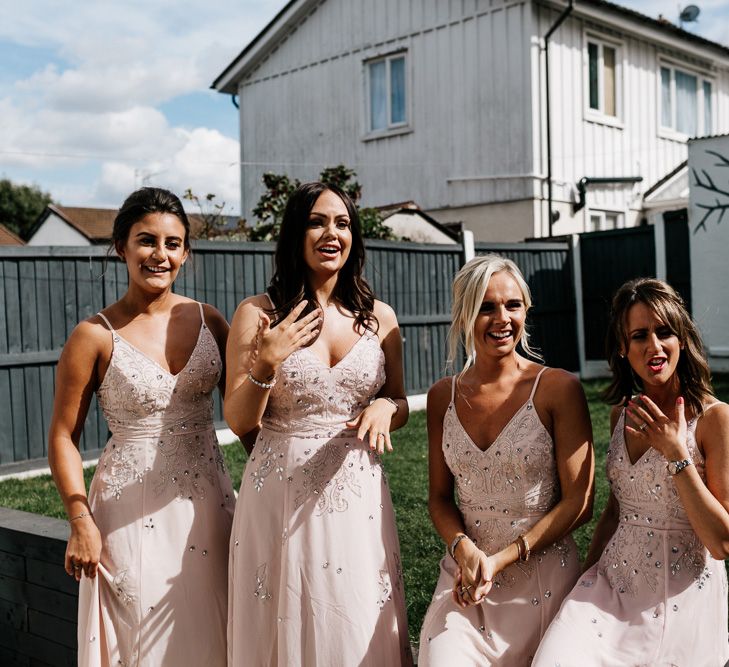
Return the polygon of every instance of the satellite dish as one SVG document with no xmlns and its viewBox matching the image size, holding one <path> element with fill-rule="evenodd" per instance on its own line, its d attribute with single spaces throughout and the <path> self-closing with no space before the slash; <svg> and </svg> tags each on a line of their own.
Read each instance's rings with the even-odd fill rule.
<svg viewBox="0 0 729 667">
<path fill-rule="evenodd" d="M 698 16 L 700 13 L 700 8 L 695 5 L 687 5 L 681 12 L 679 17 L 681 22 L 692 22 L 696 21 Z"/>
</svg>

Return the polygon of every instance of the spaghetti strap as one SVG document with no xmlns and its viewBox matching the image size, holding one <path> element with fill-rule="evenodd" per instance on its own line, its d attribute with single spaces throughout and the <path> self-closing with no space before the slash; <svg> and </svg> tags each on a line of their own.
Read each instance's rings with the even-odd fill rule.
<svg viewBox="0 0 729 667">
<path fill-rule="evenodd" d="M 533 399 L 542 374 L 547 370 L 547 367 L 543 367 L 540 371 L 536 377 L 528 401 L 533 403 Z"/>
<path fill-rule="evenodd" d="M 201 302 L 197 302 L 199 309 L 201 321 L 201 327 L 206 327 L 206 324 L 204 315 L 203 306 Z"/>
<path fill-rule="evenodd" d="M 110 332 L 115 333 L 115 332 L 107 317 L 101 312 L 98 312 L 97 315 L 102 318 L 106 325 L 110 331 Z"/>
<path fill-rule="evenodd" d="M 457 375 L 453 375 L 452 379 L 451 394 L 451 403 L 454 403 L 455 397 L 455 391 L 456 385 Z"/>
<path fill-rule="evenodd" d="M 273 310 L 276 308 L 274 303 L 273 303 L 272 299 L 269 294 L 267 290 L 266 292 L 265 290 L 264 295 L 267 298 L 270 305 Z"/>
</svg>

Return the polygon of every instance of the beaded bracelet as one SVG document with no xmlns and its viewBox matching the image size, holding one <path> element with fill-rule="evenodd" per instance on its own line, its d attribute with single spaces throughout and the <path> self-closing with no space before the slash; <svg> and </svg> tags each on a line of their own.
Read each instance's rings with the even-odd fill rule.
<svg viewBox="0 0 729 667">
<path fill-rule="evenodd" d="M 92 517 L 94 513 L 92 513 L 83 512 L 73 517 L 68 519 L 69 523 L 82 518 L 88 517 Z"/>
<path fill-rule="evenodd" d="M 271 382 L 266 382 L 256 379 L 250 371 L 248 374 L 248 379 L 255 385 L 262 389 L 269 390 L 273 388 L 276 383 L 275 376 Z"/>
<path fill-rule="evenodd" d="M 399 410 L 399 405 L 395 400 L 390 397 L 383 396 L 382 398 L 391 404 L 395 407 L 395 410 L 394 415 L 395 413 L 396 415 Z"/>
</svg>

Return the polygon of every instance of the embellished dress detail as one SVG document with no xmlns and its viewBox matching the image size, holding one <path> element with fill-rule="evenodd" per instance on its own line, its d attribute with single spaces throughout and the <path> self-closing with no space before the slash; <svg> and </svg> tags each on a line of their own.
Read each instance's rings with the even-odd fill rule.
<svg viewBox="0 0 729 667">
<path fill-rule="evenodd" d="M 262 427 L 243 474 L 231 540 L 228 643 L 229 667 L 307 666 L 386 667 L 411 664 L 399 546 L 390 495 L 380 458 L 345 425 L 368 405 L 385 382 L 384 357 L 377 336 L 367 331 L 340 362 L 330 369 L 308 347 L 292 353 L 279 369 L 262 421 Z"/>
<path fill-rule="evenodd" d="M 540 667 L 594 667 L 643 666 L 714 667 L 725 664 L 729 656 L 727 636 L 727 578 L 723 562 L 712 558 L 691 527 L 663 455 L 651 447 L 635 464 L 631 464 L 624 438 L 625 414 L 623 410 L 612 435 L 606 466 L 611 489 L 619 505 L 619 524 L 598 562 L 584 574 L 566 600 L 546 635 L 534 664 Z M 705 479 L 704 460 L 695 440 L 696 418 L 688 422 L 688 448 L 700 476 Z"/>
<path fill-rule="evenodd" d="M 532 552 L 529 561 L 513 563 L 495 577 L 492 588 L 481 604 L 462 609 L 452 600 L 452 587 L 458 564 L 448 554 L 441 560 L 439 580 L 421 630 L 419 661 L 421 667 L 446 665 L 520 667 L 529 665 L 541 638 L 563 599 L 579 576 L 579 565 L 575 544 L 570 536 L 539 552 Z M 541 375 L 547 369 L 542 369 L 536 379 L 529 397 L 487 449 L 478 448 L 461 425 L 455 406 L 455 376 L 453 380 L 451 401 L 444 416 L 442 444 L 445 460 L 455 480 L 458 502 L 468 536 L 486 554 L 496 553 L 527 531 L 555 506 L 561 497 L 553 441 L 537 414 L 533 400 Z"/>
<path fill-rule="evenodd" d="M 101 456 L 89 492 L 89 501 L 103 544 L 98 574 L 93 580 L 83 577 L 80 584 L 78 626 L 79 665 L 83 667 L 171 667 L 224 666 L 226 662 L 227 566 L 228 546 L 234 506 L 234 495 L 215 436 L 212 417 L 212 393 L 220 379 L 221 361 L 215 338 L 202 321 L 196 345 L 185 367 L 176 376 L 168 372 L 115 332 L 102 314 L 113 338 L 113 351 L 108 369 L 97 394 L 112 434 Z"/>
</svg>

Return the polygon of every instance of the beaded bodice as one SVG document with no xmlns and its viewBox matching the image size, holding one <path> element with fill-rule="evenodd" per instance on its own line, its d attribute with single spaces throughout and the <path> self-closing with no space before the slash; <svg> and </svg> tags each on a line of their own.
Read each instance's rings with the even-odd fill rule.
<svg viewBox="0 0 729 667">
<path fill-rule="evenodd" d="M 204 419 L 212 415 L 212 393 L 221 375 L 221 361 L 217 343 L 206 325 L 202 322 L 196 344 L 184 368 L 178 374 L 172 374 L 119 335 L 116 331 L 112 331 L 113 341 L 113 351 L 109 366 L 97 393 L 99 402 L 113 435 L 132 433 L 137 430 L 146 435 L 153 431 L 180 425 L 187 420 Z"/>
<path fill-rule="evenodd" d="M 376 335 L 367 330 L 343 358 L 334 367 L 328 367 L 308 348 L 299 349 L 290 355 L 280 367 L 263 416 L 263 426 L 271 430 L 299 435 L 314 433 L 330 437 L 345 429 L 345 423 L 359 414 L 376 395 L 385 382 L 384 355 Z"/>
<path fill-rule="evenodd" d="M 708 554 L 693 530 L 662 454 L 651 447 L 634 464 L 630 462 L 624 437 L 625 415 L 623 410 L 612 435 L 606 462 L 607 476 L 619 507 L 619 524 L 612 538 L 602 554 L 599 569 L 620 593 L 635 594 L 643 584 L 655 592 L 665 575 L 681 580 L 687 576 L 701 582 Z M 687 442 L 688 450 L 700 476 L 705 479 L 704 459 L 696 443 L 695 434 L 697 419 L 688 421 Z"/>
<path fill-rule="evenodd" d="M 492 552 L 507 545 L 553 507 L 560 498 L 560 489 L 552 438 L 542 423 L 534 407 L 533 399 L 539 378 L 538 376 L 529 398 L 517 411 L 491 445 L 485 451 L 478 448 L 461 425 L 453 398 L 444 415 L 442 445 L 446 462 L 454 477 L 461 512 L 469 535 L 481 548 Z"/>
</svg>

